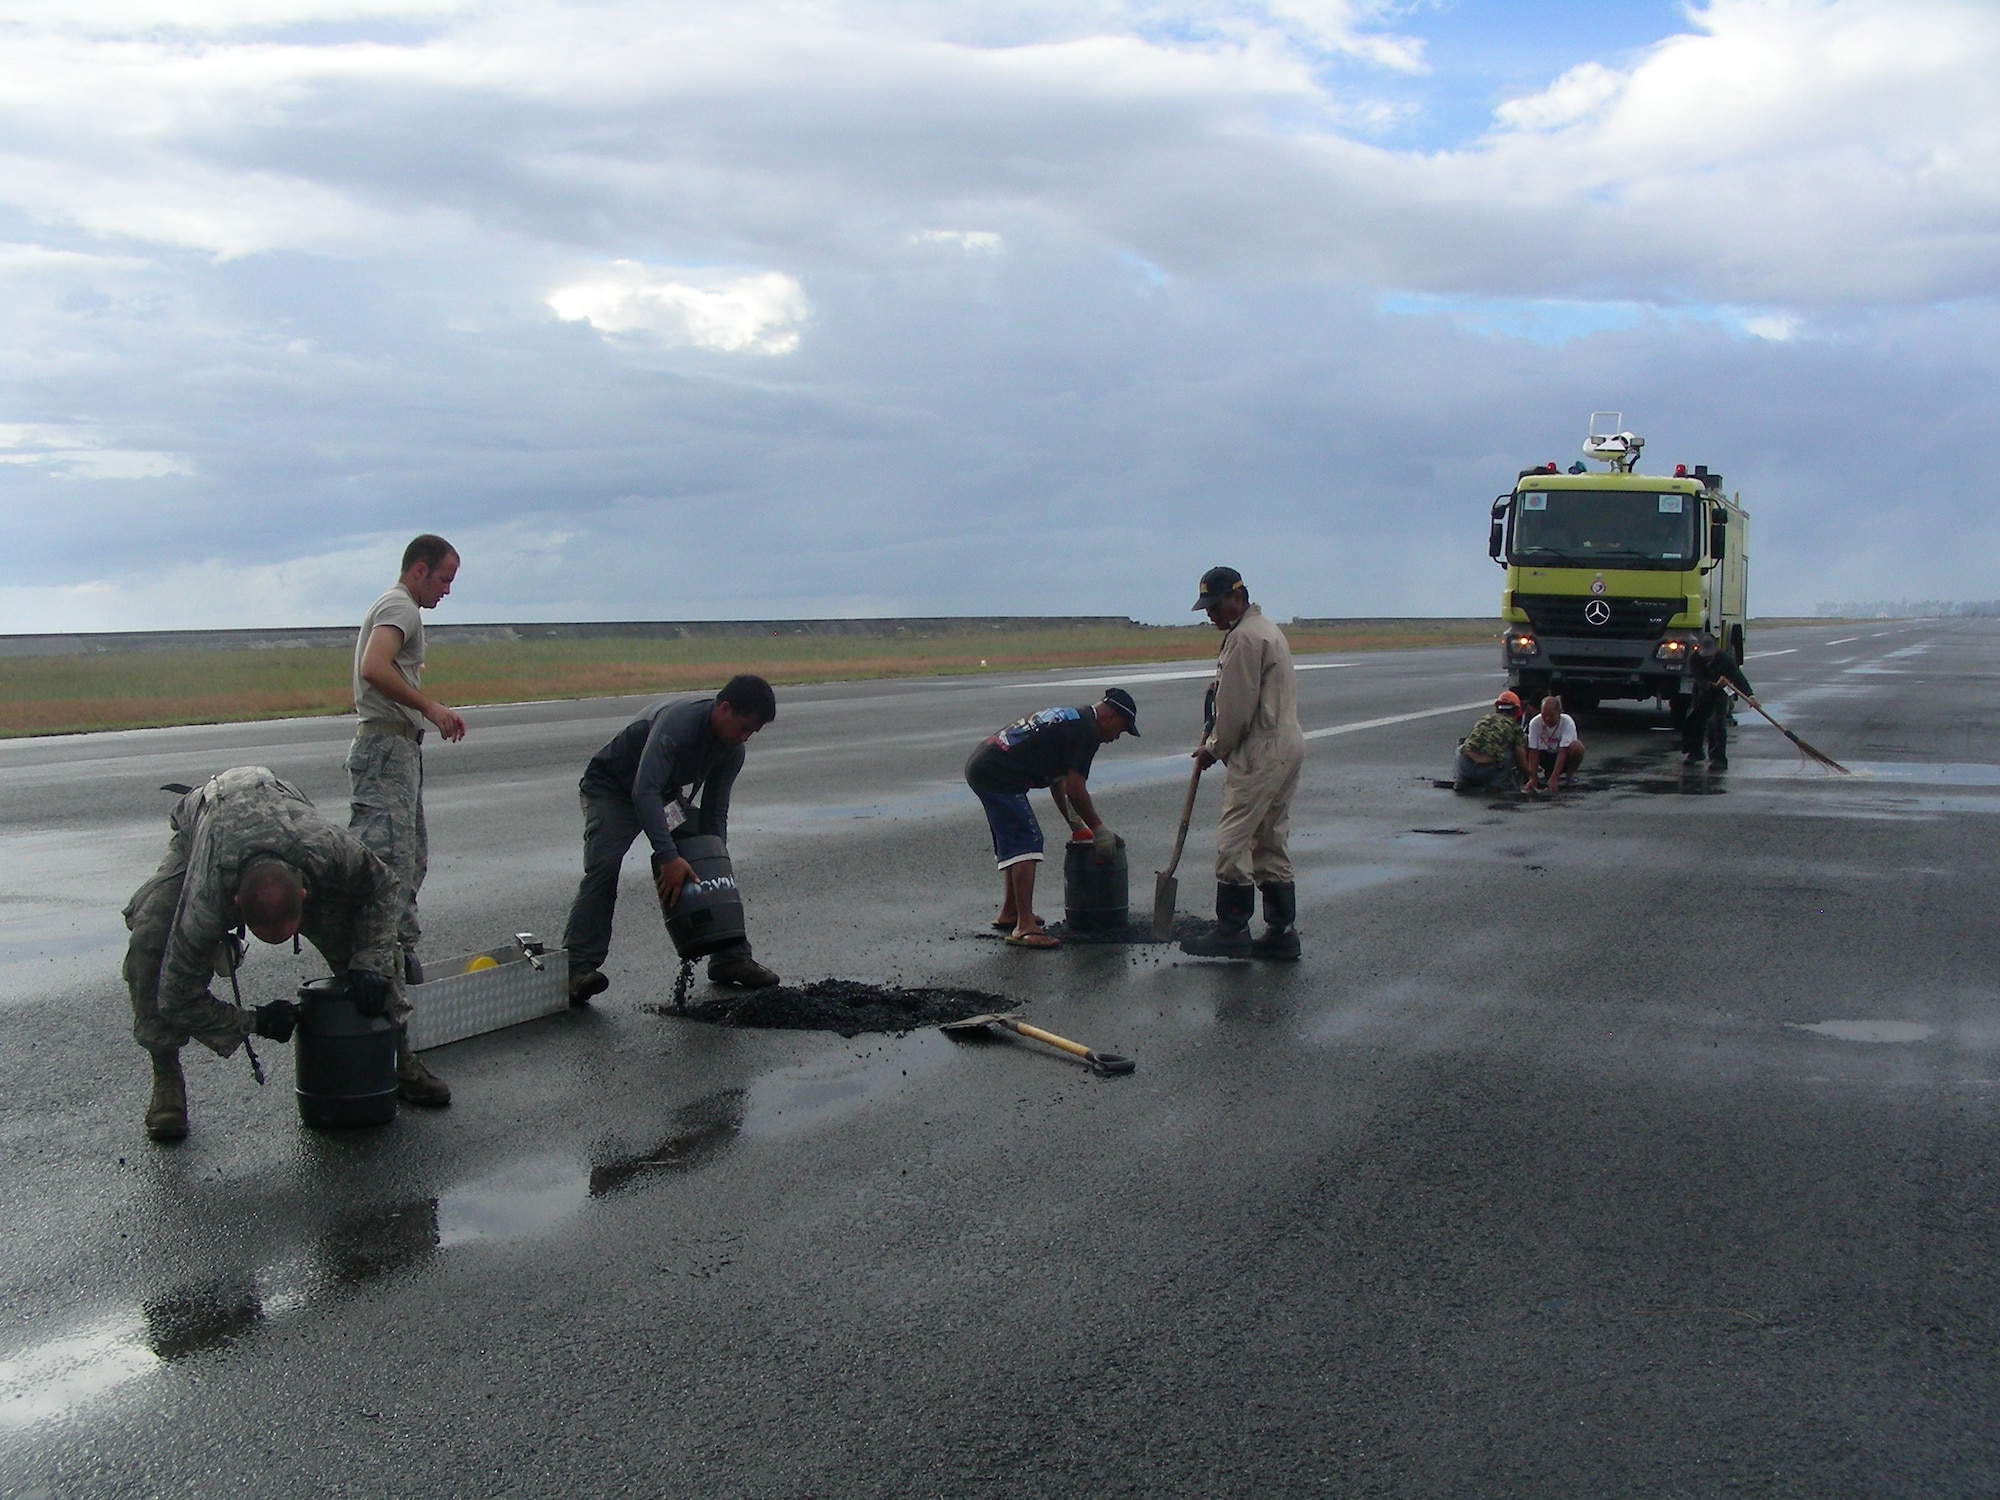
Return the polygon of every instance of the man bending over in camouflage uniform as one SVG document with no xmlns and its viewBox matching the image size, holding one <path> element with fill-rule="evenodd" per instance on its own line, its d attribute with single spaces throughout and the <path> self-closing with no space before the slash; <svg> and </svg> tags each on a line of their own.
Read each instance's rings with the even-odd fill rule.
<svg viewBox="0 0 2000 1500">
<path fill-rule="evenodd" d="M 302 793 L 263 767 L 240 767 L 222 773 L 184 796 L 169 817 L 172 834 L 165 859 L 124 910 L 131 937 L 123 969 L 133 1009 L 135 1039 L 152 1055 L 153 1089 L 144 1123 L 153 1140 L 177 1141 L 187 1134 L 186 1097 L 178 1050 L 192 1037 L 226 1058 L 251 1034 L 283 1043 L 291 1038 L 297 1007 L 283 999 L 250 1010 L 218 1000 L 208 988 L 215 973 L 229 973 L 240 958 L 243 929 L 272 945 L 303 935 L 350 985 L 364 1013 L 393 1014 L 398 1023 L 398 1084 L 400 1097 L 419 1104 L 446 1105 L 451 1093 L 409 1050 L 402 1023 L 407 1017 L 396 972 L 396 928 L 406 895 L 399 879 L 352 835 L 324 820 Z"/>
</svg>

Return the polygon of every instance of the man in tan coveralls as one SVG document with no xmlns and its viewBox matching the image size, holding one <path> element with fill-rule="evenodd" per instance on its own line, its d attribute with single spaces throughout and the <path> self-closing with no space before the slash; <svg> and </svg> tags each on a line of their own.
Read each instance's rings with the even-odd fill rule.
<svg viewBox="0 0 2000 1500">
<path fill-rule="evenodd" d="M 1196 605 L 1224 635 L 1209 696 L 1206 737 L 1193 755 L 1201 769 L 1220 761 L 1228 770 L 1218 830 L 1216 928 L 1211 936 L 1186 941 L 1184 951 L 1203 956 L 1297 960 L 1300 955 L 1293 870 L 1286 846 L 1290 808 L 1303 764 L 1304 740 L 1297 714 L 1295 674 L 1287 638 L 1250 600 L 1238 571 L 1218 566 L 1203 574 Z M 1264 898 L 1265 932 L 1253 940 L 1249 928 L 1260 888 Z"/>
</svg>

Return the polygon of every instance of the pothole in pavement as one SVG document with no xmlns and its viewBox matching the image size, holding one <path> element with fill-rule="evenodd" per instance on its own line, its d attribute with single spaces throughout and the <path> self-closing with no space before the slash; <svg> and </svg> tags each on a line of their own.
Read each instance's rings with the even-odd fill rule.
<svg viewBox="0 0 2000 1500">
<path fill-rule="evenodd" d="M 717 995 L 676 1010 L 666 1004 L 646 1007 L 658 1014 L 717 1025 L 746 1028 L 822 1030 L 849 1037 L 862 1033 L 899 1033 L 936 1026 L 982 1013 L 1007 1011 L 1012 1003 L 1002 995 L 968 988 L 887 986 L 830 978 L 799 986 L 786 986 Z"/>
</svg>

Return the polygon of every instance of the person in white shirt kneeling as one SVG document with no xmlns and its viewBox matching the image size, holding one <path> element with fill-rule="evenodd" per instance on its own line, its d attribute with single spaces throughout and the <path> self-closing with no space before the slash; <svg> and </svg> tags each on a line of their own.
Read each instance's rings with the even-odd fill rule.
<svg viewBox="0 0 2000 1500">
<path fill-rule="evenodd" d="M 1551 694 L 1542 700 L 1539 713 L 1529 721 L 1527 729 L 1528 748 L 1533 759 L 1537 785 L 1555 789 L 1571 784 L 1584 756 L 1585 746 L 1579 737 L 1572 717 L 1563 712 L 1560 698 Z"/>
</svg>

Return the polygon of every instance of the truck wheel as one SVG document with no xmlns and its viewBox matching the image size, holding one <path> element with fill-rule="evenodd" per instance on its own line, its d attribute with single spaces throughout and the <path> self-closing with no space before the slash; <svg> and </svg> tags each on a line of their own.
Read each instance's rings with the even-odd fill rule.
<svg viewBox="0 0 2000 1500">
<path fill-rule="evenodd" d="M 1666 700 L 1671 724 L 1675 729 L 1683 728 L 1691 702 L 1691 693 L 1674 693 Z"/>
</svg>

